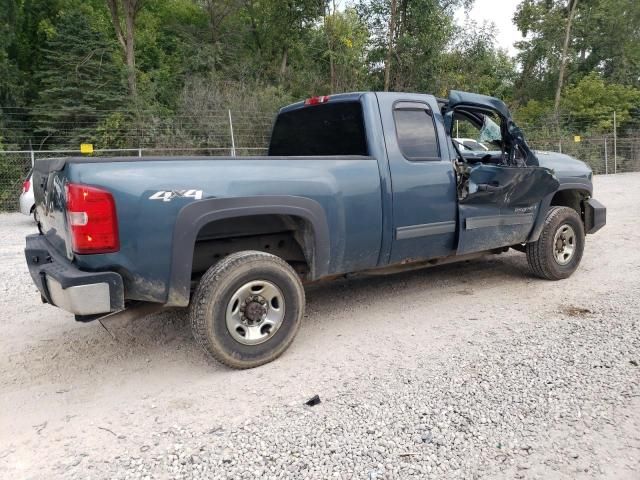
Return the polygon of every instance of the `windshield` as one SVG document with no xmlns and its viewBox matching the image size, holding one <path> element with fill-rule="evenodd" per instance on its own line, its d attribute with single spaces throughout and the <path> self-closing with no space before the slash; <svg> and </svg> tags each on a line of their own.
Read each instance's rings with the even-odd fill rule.
<svg viewBox="0 0 640 480">
<path fill-rule="evenodd" d="M 500 128 L 490 117 L 485 115 L 484 118 L 484 122 L 482 128 L 480 129 L 479 136 L 477 141 L 482 144 L 492 143 L 495 144 L 500 145 L 502 137 Z"/>
<path fill-rule="evenodd" d="M 502 135 L 499 117 L 495 117 L 491 114 L 469 111 L 456 112 L 453 132 L 455 141 L 458 146 L 466 151 L 495 151 L 502 150 Z"/>
</svg>

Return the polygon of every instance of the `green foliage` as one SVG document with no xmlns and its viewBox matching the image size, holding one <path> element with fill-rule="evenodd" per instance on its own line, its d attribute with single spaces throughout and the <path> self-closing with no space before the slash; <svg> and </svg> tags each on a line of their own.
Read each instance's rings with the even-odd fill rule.
<svg viewBox="0 0 640 480">
<path fill-rule="evenodd" d="M 22 157 L 11 154 L 3 153 L 1 138 L 0 139 L 0 188 L 0 208 L 7 209 L 15 209 L 18 205 L 19 193 L 21 189 L 22 182 L 25 178 L 31 165 L 29 161 Z"/>
<path fill-rule="evenodd" d="M 493 32 L 493 25 L 478 25 L 471 23 L 457 29 L 452 49 L 444 53 L 441 58 L 441 73 L 436 80 L 438 87 L 435 92 L 445 97 L 451 89 L 475 92 L 499 97 L 508 100 L 512 98 L 513 92 L 513 85 L 516 78 L 515 62 L 507 53 L 495 47 L 495 38 Z"/>
<path fill-rule="evenodd" d="M 443 73 L 442 56 L 455 37 L 455 31 L 453 15 L 456 8 L 473 3 L 468 0 L 397 0 L 397 6 L 395 31 L 393 37 L 389 39 L 389 19 L 391 15 L 391 2 L 387 0 L 360 0 L 357 4 L 357 10 L 369 27 L 371 34 L 368 51 L 368 67 L 374 77 L 375 88 L 382 90 L 384 63 L 390 49 L 391 51 L 391 90 L 400 91 L 413 90 L 425 92 L 437 90 L 441 74 Z"/>
<path fill-rule="evenodd" d="M 395 31 L 389 36 L 392 0 L 354 0 L 336 11 L 331 0 L 144 0 L 135 17 L 135 77 L 138 95 L 129 95 L 126 85 L 125 55 L 116 35 L 106 0 L 0 0 L 0 127 L 5 148 L 76 148 L 79 141 L 92 141 L 101 147 L 228 145 L 226 112 L 231 109 L 247 126 L 246 146 L 259 144 L 268 128 L 267 118 L 283 104 L 312 95 L 384 88 L 385 65 L 389 62 L 390 90 L 429 92 L 445 97 L 450 89 L 468 90 L 501 97 L 513 105 L 518 122 L 549 135 L 568 131 L 576 125 L 593 133 L 608 130 L 612 108 L 616 110 L 622 129 L 635 113 L 640 77 L 640 3 L 636 0 L 579 0 L 570 42 L 568 63 L 559 121 L 551 114 L 570 0 L 522 0 L 514 20 L 526 37 L 515 60 L 496 47 L 493 25 L 455 25 L 454 11 L 470 6 L 473 0 L 395 0 Z"/>
<path fill-rule="evenodd" d="M 527 132 L 535 132 L 537 137 L 542 138 L 600 135 L 611 135 L 613 131 L 613 115 L 615 111 L 618 131 L 621 134 L 625 129 L 635 127 L 638 121 L 638 107 L 640 103 L 640 89 L 629 86 L 606 82 L 600 74 L 594 72 L 588 75 L 575 84 L 566 88 L 563 95 L 560 111 L 556 119 L 551 100 L 531 100 L 516 111 L 516 120 Z"/>
<path fill-rule="evenodd" d="M 78 145 L 82 143 L 95 141 L 95 131 L 100 111 L 117 108 L 122 104 L 123 94 L 121 74 L 112 61 L 113 44 L 107 40 L 103 34 L 92 26 L 90 16 L 77 8 L 59 13 L 53 24 L 41 49 L 43 61 L 36 75 L 41 87 L 38 97 L 39 120 L 36 129 L 40 146 L 46 143 L 55 145 L 62 138 L 67 145 Z"/>
<path fill-rule="evenodd" d="M 13 105 L 19 101 L 20 97 L 20 78 L 21 76 L 14 59 L 10 58 L 9 52 L 16 49 L 17 13 L 16 0 L 0 0 L 0 105 L 6 106 Z"/>
<path fill-rule="evenodd" d="M 636 0 L 579 0 L 571 32 L 568 56 L 569 57 L 567 79 L 569 84 L 577 82 L 586 75 L 596 72 L 609 82 L 640 87 L 640 3 Z M 526 38 L 517 45 L 521 51 L 518 57 L 523 69 L 515 92 L 522 103 L 532 99 L 552 98 L 556 89 L 569 7 L 568 0 L 523 0 L 519 6 L 514 19 L 519 29 Z"/>
<path fill-rule="evenodd" d="M 129 131 L 129 125 L 131 125 L 131 118 L 124 112 L 115 112 L 110 114 L 98 122 L 95 128 L 95 135 L 94 139 L 96 148 L 111 149 L 128 148 L 132 146 L 127 142 L 130 135 Z"/>
<path fill-rule="evenodd" d="M 615 111 L 618 124 L 622 129 L 631 119 L 635 109 L 640 105 L 640 89 L 629 86 L 610 83 L 605 82 L 598 73 L 592 73 L 564 92 L 563 107 L 581 127 L 583 134 L 591 132 L 610 132 L 613 127 L 613 114 Z"/>
<path fill-rule="evenodd" d="M 323 26 L 317 29 L 312 50 L 317 52 L 325 62 L 320 64 L 322 77 L 329 80 L 329 85 L 324 87 L 324 91 L 337 92 L 353 91 L 364 88 L 367 82 L 367 71 L 365 67 L 366 49 L 369 38 L 367 27 L 354 9 L 350 8 L 343 12 L 336 12 L 326 17 Z M 334 66 L 334 85 L 331 85 L 331 61 Z M 315 94 L 320 92 L 310 92 Z"/>
<path fill-rule="evenodd" d="M 553 101 L 549 100 L 539 100 L 533 99 L 528 101 L 525 105 L 518 108 L 515 113 L 515 118 L 518 124 L 523 127 L 529 126 L 533 126 L 537 128 L 543 128 L 553 113 Z"/>
</svg>

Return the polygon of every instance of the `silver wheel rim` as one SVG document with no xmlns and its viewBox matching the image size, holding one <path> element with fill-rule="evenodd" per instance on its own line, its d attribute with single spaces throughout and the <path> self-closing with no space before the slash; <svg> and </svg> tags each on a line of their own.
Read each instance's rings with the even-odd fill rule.
<svg viewBox="0 0 640 480">
<path fill-rule="evenodd" d="M 244 284 L 233 294 L 226 308 L 226 322 L 227 328 L 232 337 L 238 342 L 245 345 L 255 345 L 265 342 L 275 334 L 282 324 L 285 312 L 285 306 L 284 297 L 280 289 L 272 283 L 264 280 L 256 280 Z"/>
<path fill-rule="evenodd" d="M 572 259 L 576 249 L 576 235 L 574 230 L 569 224 L 564 224 L 559 227 L 554 236 L 553 246 L 554 252 L 554 258 L 559 265 L 567 265 Z"/>
</svg>

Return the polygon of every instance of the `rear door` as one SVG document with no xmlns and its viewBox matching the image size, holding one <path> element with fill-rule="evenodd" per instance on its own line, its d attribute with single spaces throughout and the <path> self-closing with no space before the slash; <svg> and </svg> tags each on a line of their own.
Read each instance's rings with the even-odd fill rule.
<svg viewBox="0 0 640 480">
<path fill-rule="evenodd" d="M 390 263 L 409 261 L 448 256 L 455 251 L 457 209 L 455 179 L 453 166 L 449 158 L 442 118 L 435 98 L 427 95 L 386 93 L 378 96 L 392 182 L 392 221 L 393 235 Z"/>
</svg>

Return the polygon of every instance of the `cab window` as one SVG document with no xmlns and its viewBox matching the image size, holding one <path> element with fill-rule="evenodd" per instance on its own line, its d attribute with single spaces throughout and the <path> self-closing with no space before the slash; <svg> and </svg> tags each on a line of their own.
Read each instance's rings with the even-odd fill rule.
<svg viewBox="0 0 640 480">
<path fill-rule="evenodd" d="M 398 145 L 405 158 L 412 161 L 419 161 L 440 160 L 440 154 L 435 125 L 432 112 L 426 105 L 413 105 L 408 107 L 398 107 L 394 109 L 394 116 Z"/>
</svg>

